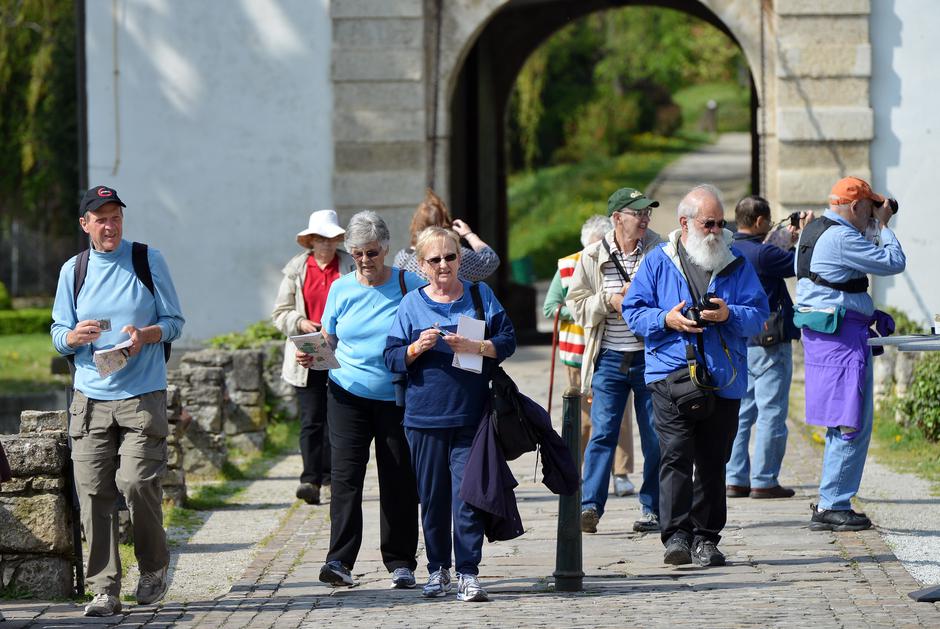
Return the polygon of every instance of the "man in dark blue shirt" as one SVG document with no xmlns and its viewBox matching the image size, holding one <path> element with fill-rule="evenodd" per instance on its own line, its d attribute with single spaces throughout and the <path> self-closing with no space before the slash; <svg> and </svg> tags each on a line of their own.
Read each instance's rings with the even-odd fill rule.
<svg viewBox="0 0 940 629">
<path fill-rule="evenodd" d="M 739 424 L 730 459 L 726 466 L 727 497 L 786 498 L 794 495 L 794 490 L 780 486 L 778 478 L 785 452 L 788 433 L 786 425 L 789 392 L 792 375 L 792 340 L 800 339 L 800 333 L 793 323 L 793 303 L 786 286 L 785 278 L 795 276 L 793 246 L 799 227 L 788 227 L 782 242 L 788 249 L 764 241 L 773 227 L 768 201 L 758 196 L 747 196 L 738 203 L 735 210 L 738 232 L 734 234 L 734 245 L 753 265 L 768 297 L 771 315 L 761 334 L 748 340 L 748 387 L 739 410 Z M 754 455 L 752 460 L 748 451 L 751 429 L 756 424 Z M 810 211 L 801 216 L 800 227 L 813 218 Z"/>
</svg>

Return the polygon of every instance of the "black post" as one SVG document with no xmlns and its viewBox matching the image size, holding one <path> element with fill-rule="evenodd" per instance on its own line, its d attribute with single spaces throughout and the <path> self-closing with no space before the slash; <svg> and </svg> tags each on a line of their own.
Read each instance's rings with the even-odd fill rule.
<svg viewBox="0 0 940 629">
<path fill-rule="evenodd" d="M 574 592 L 583 590 L 582 549 L 580 523 L 580 513 L 581 493 L 580 489 L 570 496 L 559 495 L 558 525 L 556 548 L 556 569 L 554 573 L 555 591 Z M 580 473 L 581 464 L 580 455 L 580 421 L 581 399 L 580 391 L 574 387 L 569 387 L 563 395 L 563 413 L 562 436 Z"/>
</svg>

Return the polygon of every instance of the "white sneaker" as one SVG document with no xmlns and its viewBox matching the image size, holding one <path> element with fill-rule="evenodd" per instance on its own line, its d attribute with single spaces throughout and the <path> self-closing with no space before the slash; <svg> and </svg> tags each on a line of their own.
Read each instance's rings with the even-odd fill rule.
<svg viewBox="0 0 940 629">
<path fill-rule="evenodd" d="M 426 597 L 436 597 L 445 596 L 449 591 L 451 587 L 451 580 L 448 568 L 441 568 L 431 574 L 427 582 L 423 587 L 423 595 Z"/>
<path fill-rule="evenodd" d="M 89 617 L 106 617 L 111 616 L 121 611 L 122 607 L 120 600 L 115 596 L 105 593 L 99 593 L 84 607 L 84 616 Z"/>
<path fill-rule="evenodd" d="M 161 569 L 153 572 L 142 571 L 138 583 L 136 590 L 136 600 L 139 605 L 149 605 L 157 602 L 163 599 L 168 589 L 168 582 L 167 575 L 168 567 L 166 566 Z"/>
<path fill-rule="evenodd" d="M 416 582 L 413 571 L 406 567 L 399 567 L 392 572 L 391 589 L 410 589 L 416 587 Z"/>
<path fill-rule="evenodd" d="M 469 574 L 460 574 L 458 579 L 457 596 L 457 600 L 465 602 L 480 602 L 489 600 L 487 592 L 481 585 L 477 575 Z"/>
<path fill-rule="evenodd" d="M 614 494 L 621 497 L 625 496 L 632 495 L 635 493 L 635 487 L 627 475 L 614 475 Z"/>
</svg>

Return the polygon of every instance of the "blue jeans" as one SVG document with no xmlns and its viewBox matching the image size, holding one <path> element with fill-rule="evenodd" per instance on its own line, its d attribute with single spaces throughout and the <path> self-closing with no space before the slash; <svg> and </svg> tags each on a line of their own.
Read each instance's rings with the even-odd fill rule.
<svg viewBox="0 0 940 629">
<path fill-rule="evenodd" d="M 851 510 L 851 498 L 855 496 L 859 488 L 870 442 L 873 424 L 873 373 L 872 358 L 870 353 L 868 357 L 860 430 L 853 440 L 842 440 L 840 429 L 832 428 L 827 430 L 819 494 L 819 508 L 827 510 Z"/>
<path fill-rule="evenodd" d="M 660 446 L 658 437 L 652 422 L 653 413 L 650 393 L 644 381 L 645 360 L 642 352 L 634 353 L 634 359 L 626 375 L 620 369 L 624 353 L 606 349 L 602 349 L 597 359 L 591 387 L 593 392 L 591 415 L 592 432 L 584 456 L 582 495 L 582 509 L 593 507 L 597 510 L 599 516 L 603 514 L 608 494 L 609 481 L 622 418 L 629 392 L 633 391 L 636 422 L 639 430 L 644 461 L 643 470 L 643 481 L 638 496 L 643 513 L 653 513 L 658 515 Z"/>
<path fill-rule="evenodd" d="M 771 488 L 779 485 L 778 477 L 785 452 L 788 434 L 786 423 L 788 412 L 788 399 L 792 375 L 792 346 L 790 341 L 767 347 L 755 346 L 747 348 L 748 368 L 748 389 L 741 401 L 737 433 L 730 458 L 726 466 L 726 482 L 730 485 L 758 488 Z M 753 461 L 749 458 L 748 450 L 752 427 L 756 425 Z"/>
</svg>

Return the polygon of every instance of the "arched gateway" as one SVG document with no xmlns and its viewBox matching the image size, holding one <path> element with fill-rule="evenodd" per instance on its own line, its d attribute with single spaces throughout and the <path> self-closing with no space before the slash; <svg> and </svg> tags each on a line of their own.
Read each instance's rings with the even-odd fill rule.
<svg viewBox="0 0 940 629">
<path fill-rule="evenodd" d="M 427 185 L 432 185 L 505 257 L 505 175 L 502 159 L 503 112 L 513 83 L 527 56 L 546 38 L 570 21 L 594 11 L 633 5 L 655 5 L 681 10 L 711 22 L 729 35 L 744 51 L 754 83 L 755 184 L 780 213 L 823 204 L 832 182 L 848 173 L 870 179 L 869 151 L 873 133 L 873 114 L 870 104 L 871 47 L 869 37 L 870 0 L 499 0 L 333 0 L 334 170 L 333 201 L 341 211 L 367 207 L 382 209 L 397 233 L 403 234 L 413 209 Z"/>
</svg>

